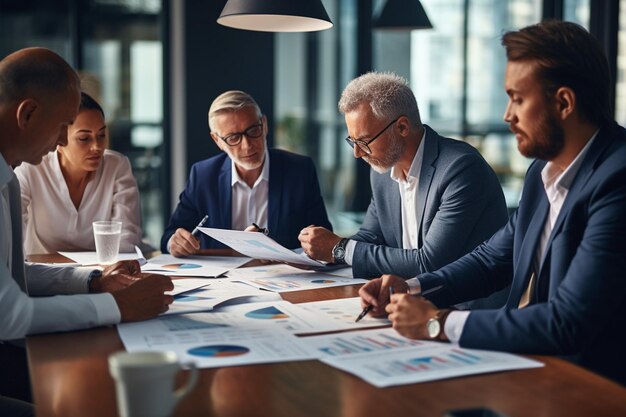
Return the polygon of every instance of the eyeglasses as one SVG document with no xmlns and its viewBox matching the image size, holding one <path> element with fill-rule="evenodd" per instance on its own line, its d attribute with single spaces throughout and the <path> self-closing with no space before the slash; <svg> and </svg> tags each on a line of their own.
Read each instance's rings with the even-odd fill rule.
<svg viewBox="0 0 626 417">
<path fill-rule="evenodd" d="M 377 134 L 368 141 L 358 140 L 359 139 L 354 139 L 349 136 L 345 138 L 346 141 L 353 149 L 356 144 L 360 150 L 369 155 L 369 154 L 373 153 L 369 147 L 370 144 L 379 137 L 390 127 L 399 120 L 400 116 L 391 122 Z"/>
<path fill-rule="evenodd" d="M 262 117 L 256 124 L 249 127 L 243 132 L 234 132 L 223 137 L 215 132 L 213 132 L 217 137 L 224 141 L 227 145 L 231 146 L 235 146 L 241 143 L 244 135 L 250 138 L 255 139 L 261 137 L 263 134 L 263 128 Z"/>
</svg>

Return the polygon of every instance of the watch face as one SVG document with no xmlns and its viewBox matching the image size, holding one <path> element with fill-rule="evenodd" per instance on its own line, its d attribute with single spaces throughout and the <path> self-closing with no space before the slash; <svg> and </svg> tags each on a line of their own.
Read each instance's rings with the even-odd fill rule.
<svg viewBox="0 0 626 417">
<path fill-rule="evenodd" d="M 441 326 L 439 321 L 435 318 L 431 318 L 427 323 L 427 328 L 428 336 L 433 339 L 438 337 L 440 333 L 441 329 Z"/>
<path fill-rule="evenodd" d="M 333 256 L 337 261 L 341 261 L 344 259 L 345 253 L 345 248 L 341 246 L 336 246 L 333 252 Z"/>
</svg>

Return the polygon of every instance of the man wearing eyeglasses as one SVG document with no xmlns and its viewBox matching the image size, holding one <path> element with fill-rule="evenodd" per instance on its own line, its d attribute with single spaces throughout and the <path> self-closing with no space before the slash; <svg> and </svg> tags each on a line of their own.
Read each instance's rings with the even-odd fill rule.
<svg viewBox="0 0 626 417">
<path fill-rule="evenodd" d="M 276 149 L 267 149 L 266 138 L 268 130 L 267 119 L 251 96 L 241 91 L 228 91 L 215 98 L 209 110 L 208 119 L 211 137 L 223 153 L 193 165 L 185 190 L 181 193 L 179 203 L 162 238 L 161 249 L 175 256 L 186 256 L 196 253 L 201 248 L 219 248 L 224 246 L 207 236 L 194 236 L 191 232 L 204 216 L 208 216 L 205 227 L 239 230 L 264 230 L 272 238 L 285 247 L 294 248 L 299 247 L 298 234 L 301 229 L 311 224 L 316 224 L 331 228 L 321 194 L 314 165 L 311 158 Z"/>
<path fill-rule="evenodd" d="M 407 279 L 443 266 L 469 252 L 499 229 L 507 221 L 507 213 L 503 192 L 494 172 L 475 149 L 464 142 L 442 137 L 421 122 L 416 100 L 405 79 L 391 73 L 369 73 L 352 80 L 345 89 L 339 102 L 339 111 L 344 114 L 348 132 L 347 143 L 353 148 L 354 158 L 362 158 L 373 167 L 370 176 L 373 196 L 362 225 L 357 234 L 347 240 L 318 225 L 303 229 L 298 237 L 305 252 L 315 259 L 352 265 L 354 276 L 369 278 L 391 273 Z M 506 300 L 506 290 L 490 298 L 472 303 L 473 308 L 502 306 Z"/>
</svg>

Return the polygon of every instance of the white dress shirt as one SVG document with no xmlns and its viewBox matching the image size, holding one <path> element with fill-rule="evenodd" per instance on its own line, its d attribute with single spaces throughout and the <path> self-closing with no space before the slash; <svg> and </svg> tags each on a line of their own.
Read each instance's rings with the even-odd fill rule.
<svg viewBox="0 0 626 417">
<path fill-rule="evenodd" d="M 134 246 L 140 244 L 141 238 L 139 195 L 137 186 L 128 158 L 115 151 L 105 150 L 102 162 L 86 187 L 80 206 L 77 210 L 70 197 L 69 191 L 61 170 L 57 151 L 45 155 L 40 165 L 23 164 L 15 169 L 15 173 L 20 180 L 24 237 L 25 254 L 55 253 L 62 250 L 66 251 L 95 250 L 92 222 L 104 220 L 117 220 L 123 223 L 120 244 L 120 252 L 134 252 Z"/>
<path fill-rule="evenodd" d="M 231 160 L 231 186 L 232 190 L 231 223 L 232 230 L 243 230 L 254 223 L 263 228 L 268 228 L 268 202 L 269 180 L 269 170 L 270 164 L 268 151 L 265 152 L 264 164 L 260 175 L 251 188 L 240 177 L 235 167 L 235 163 Z"/>
<path fill-rule="evenodd" d="M 116 302 L 111 294 L 88 294 L 88 279 L 91 269 L 62 268 L 39 265 L 24 265 L 22 252 L 19 183 L 12 170 L 0 153 L 0 232 L 0 341 L 21 338 L 28 334 L 72 330 L 117 323 L 121 317 Z M 73 295 L 46 296 L 57 294 L 73 294 L 84 293 Z"/>
<path fill-rule="evenodd" d="M 551 162 L 547 162 L 541 173 L 545 191 L 550 205 L 549 213 L 546 219 L 535 257 L 535 271 L 539 271 L 545 255 L 546 246 L 557 218 L 559 214 L 570 188 L 591 145 L 597 135 L 598 131 L 596 131 L 591 138 L 565 170 L 560 168 Z M 451 342 L 456 343 L 460 340 L 465 323 L 472 311 L 452 311 L 447 318 L 444 327 L 444 331 L 447 337 Z"/>
<path fill-rule="evenodd" d="M 424 144 L 426 132 L 424 132 L 419 145 L 406 177 L 400 168 L 396 166 L 392 167 L 390 175 L 393 180 L 398 183 L 401 205 L 401 215 L 403 240 L 402 249 L 417 249 L 419 228 L 417 221 L 418 214 L 417 193 L 419 185 L 419 178 L 423 159 L 424 149 Z M 351 239 L 346 246 L 345 260 L 348 265 L 352 265 L 355 247 L 358 242 Z"/>
</svg>

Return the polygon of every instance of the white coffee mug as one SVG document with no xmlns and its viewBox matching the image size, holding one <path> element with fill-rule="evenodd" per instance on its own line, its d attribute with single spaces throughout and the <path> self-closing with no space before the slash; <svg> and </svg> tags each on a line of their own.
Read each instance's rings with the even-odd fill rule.
<svg viewBox="0 0 626 417">
<path fill-rule="evenodd" d="M 121 417 L 167 417 L 171 415 L 178 401 L 190 392 L 197 382 L 197 370 L 194 363 L 179 364 L 177 355 L 173 352 L 164 351 L 162 352 L 120 352 L 113 354 L 109 357 L 109 370 L 115 381 L 117 398 L 118 410 Z M 188 367 L 191 371 L 186 385 L 174 391 L 175 376 L 182 366 Z"/>
</svg>

